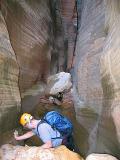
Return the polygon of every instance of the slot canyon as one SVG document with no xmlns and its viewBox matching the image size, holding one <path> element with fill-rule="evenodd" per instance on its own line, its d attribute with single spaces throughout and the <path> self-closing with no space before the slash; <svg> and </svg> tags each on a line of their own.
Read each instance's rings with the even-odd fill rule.
<svg viewBox="0 0 120 160">
<path fill-rule="evenodd" d="M 19 120 L 22 113 L 27 112 L 33 115 L 36 119 L 40 119 L 47 111 L 57 110 L 67 117 L 72 121 L 74 128 L 74 142 L 77 149 L 77 154 L 87 160 L 115 160 L 120 159 L 120 95 L 119 91 L 120 81 L 120 27 L 120 0 L 0 0 L 0 147 L 0 159 L 7 160 L 22 160 L 19 158 L 8 159 L 3 157 L 4 149 L 9 153 L 10 147 L 14 150 L 19 146 L 24 154 L 28 154 L 27 147 L 39 147 L 42 143 L 36 135 L 24 141 L 16 141 L 13 134 L 15 130 L 19 130 L 19 134 L 23 134 L 27 131 L 19 124 Z M 59 77 L 58 74 L 69 75 L 69 84 L 65 87 L 65 83 L 64 83 L 63 98 L 62 104 L 58 105 L 49 102 L 49 96 L 53 96 L 54 94 L 50 92 Z M 43 160 L 68 160 L 64 156 L 63 159 L 57 157 L 56 159 L 52 158 L 40 159 Z M 71 160 L 78 160 L 77 155 L 73 155 L 70 152 Z M 58 151 L 54 151 L 57 156 L 57 152 L 62 155 L 62 150 L 58 147 Z M 56 91 L 55 95 L 60 92 L 60 86 Z M 8 145 L 8 152 L 6 147 L 5 145 Z"/>
</svg>

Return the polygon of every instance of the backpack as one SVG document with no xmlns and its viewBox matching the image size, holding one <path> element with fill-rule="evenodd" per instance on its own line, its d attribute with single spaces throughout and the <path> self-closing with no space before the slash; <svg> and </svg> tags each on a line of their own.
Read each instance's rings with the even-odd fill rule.
<svg viewBox="0 0 120 160">
<path fill-rule="evenodd" d="M 60 133 L 62 137 L 66 137 L 71 135 L 73 130 L 73 126 L 69 119 L 66 117 L 60 114 L 59 112 L 55 111 L 51 111 L 47 113 L 39 123 L 37 126 L 37 131 L 39 134 L 38 129 L 39 125 L 42 123 L 48 123 L 54 130 L 58 130 Z M 58 138 L 57 136 L 56 138 Z"/>
</svg>

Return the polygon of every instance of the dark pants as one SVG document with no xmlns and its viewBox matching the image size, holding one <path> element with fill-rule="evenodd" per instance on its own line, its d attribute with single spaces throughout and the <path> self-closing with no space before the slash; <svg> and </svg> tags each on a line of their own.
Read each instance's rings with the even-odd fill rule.
<svg viewBox="0 0 120 160">
<path fill-rule="evenodd" d="M 69 149 L 72 151 L 74 150 L 74 143 L 73 136 L 71 134 L 70 136 L 63 138 L 62 143 L 64 145 Z"/>
</svg>

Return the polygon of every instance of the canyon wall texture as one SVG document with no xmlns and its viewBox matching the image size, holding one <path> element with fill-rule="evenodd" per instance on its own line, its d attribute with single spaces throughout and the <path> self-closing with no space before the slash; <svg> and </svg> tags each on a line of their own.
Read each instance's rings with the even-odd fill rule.
<svg viewBox="0 0 120 160">
<path fill-rule="evenodd" d="M 120 13 L 120 6 L 119 1 L 115 1 L 113 0 L 109 1 L 97 0 L 84 0 L 82 3 L 82 9 L 80 21 L 80 27 L 78 31 L 78 36 L 77 36 L 75 64 L 74 92 L 74 102 L 76 113 L 77 119 L 81 125 L 85 128 L 84 134 L 86 133 L 86 154 L 93 152 L 105 153 L 109 153 L 120 157 L 120 126 L 118 122 L 120 113 L 119 98 L 119 59 L 120 55 L 119 50 L 119 46 L 120 42 L 119 35 L 120 32 L 118 28 L 120 27 L 119 19 Z M 81 149 L 85 144 L 80 144 Z"/>
<path fill-rule="evenodd" d="M 20 103 L 21 101 L 19 90 L 18 83 L 19 72 L 19 68 L 18 64 L 16 60 L 15 52 L 13 50 L 12 46 L 11 46 L 9 37 L 5 22 L 3 17 L 1 13 L 0 14 L 0 137 L 2 137 L 1 135 L 2 133 L 6 131 L 14 128 L 19 125 L 17 123 L 19 113 L 21 108 L 20 109 L 21 105 Z M 1 138 L 0 143 L 2 140 L 2 138 Z"/>
<path fill-rule="evenodd" d="M 53 34 L 51 14 L 49 5 L 49 1 L 47 0 L 39 2 L 39 1 L 34 2 L 32 1 L 7 1 L 7 0 L 2 2 L 2 12 L 4 16 L 7 26 L 11 41 L 13 47 L 17 58 L 18 63 L 20 67 L 20 71 L 19 84 L 21 93 L 25 92 L 28 89 L 33 85 L 40 82 L 41 81 L 45 81 L 50 71 L 49 69 L 51 60 L 51 54 L 53 39 L 54 38 Z"/>
<path fill-rule="evenodd" d="M 120 1 L 115 1 L 109 0 L 111 1 L 106 0 L 108 1 L 105 1 L 105 26 L 106 38 L 105 43 L 103 47 L 103 54 L 101 58 L 101 79 L 103 91 L 103 108 L 104 108 L 102 112 L 103 120 L 100 124 L 102 127 L 99 131 L 100 137 L 99 141 L 102 143 L 105 143 L 105 147 L 106 145 L 114 153 L 120 152 L 120 123 L 118 123 L 120 120 L 120 96 L 119 89 L 120 83 L 119 85 L 120 76 L 119 72 L 120 62 L 120 36 L 119 38 L 120 32 L 119 28 L 120 24 Z M 111 141 L 110 142 L 107 140 L 111 139 Z M 103 140 L 102 136 L 103 137 L 105 138 Z M 120 154 L 119 154 L 119 158 L 120 156 Z M 110 138 L 113 137 L 115 138 Z"/>
<path fill-rule="evenodd" d="M 6 132 L 18 126 L 19 112 L 29 111 L 33 109 L 35 105 L 39 103 L 40 99 L 40 96 L 44 94 L 44 90 L 47 78 L 51 73 L 55 73 L 64 68 L 64 43 L 61 24 L 57 23 L 61 20 L 60 14 L 57 15 L 56 9 L 53 9 L 57 6 L 56 2 L 52 3 L 48 0 L 42 1 L 26 1 L 3 0 L 1 3 L 1 10 L 2 14 L 0 16 L 0 62 L 1 66 L 0 69 L 1 73 L 0 78 L 0 91 L 1 89 L 0 98 L 0 133 Z M 0 136 L 2 140 L 3 139 L 2 135 Z M 61 29 L 60 31 L 59 26 Z M 60 41 L 56 40 L 59 39 Z"/>
<path fill-rule="evenodd" d="M 63 31 L 61 22 L 61 18 L 59 10 L 59 2 L 53 1 L 52 4 L 49 0 L 41 1 L 12 1 L 6 0 L 1 2 L 1 9 L 6 23 L 10 38 L 12 46 L 14 50 L 19 68 L 19 82 L 20 94 L 22 99 L 22 103 L 21 101 L 23 111 L 27 111 L 39 103 L 39 98 L 41 94 L 44 94 L 44 88 L 47 78 L 51 73 L 55 73 L 59 71 L 63 71 L 65 68 L 65 61 L 64 44 Z M 31 103 L 27 102 L 31 100 Z"/>
</svg>

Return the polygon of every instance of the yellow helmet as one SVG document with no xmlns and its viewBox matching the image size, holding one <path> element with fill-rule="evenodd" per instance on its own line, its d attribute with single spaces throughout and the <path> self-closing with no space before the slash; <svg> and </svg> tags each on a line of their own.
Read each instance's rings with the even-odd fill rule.
<svg viewBox="0 0 120 160">
<path fill-rule="evenodd" d="M 25 113 L 23 113 L 20 119 L 20 124 L 24 126 L 31 121 L 33 117 L 32 118 L 31 114 Z"/>
</svg>

